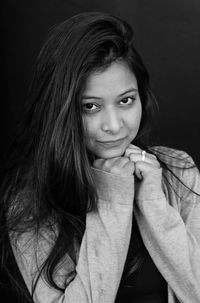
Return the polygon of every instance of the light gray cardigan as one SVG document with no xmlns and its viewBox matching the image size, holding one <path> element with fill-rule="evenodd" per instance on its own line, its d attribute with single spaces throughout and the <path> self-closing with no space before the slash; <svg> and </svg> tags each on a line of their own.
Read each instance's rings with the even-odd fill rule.
<svg viewBox="0 0 200 303">
<path fill-rule="evenodd" d="M 149 195 L 150 184 L 144 184 L 144 190 L 137 200 L 134 200 L 134 177 L 123 177 L 93 169 L 94 176 L 98 194 L 98 211 L 87 213 L 86 228 L 80 249 L 77 253 L 78 262 L 76 268 L 77 273 L 74 279 L 66 288 L 64 293 L 57 291 L 47 284 L 42 276 L 39 280 L 34 295 L 34 303 L 114 303 L 124 266 L 129 244 L 132 220 L 132 211 L 134 211 L 144 243 L 155 264 L 168 284 L 168 303 L 200 303 L 200 197 L 194 194 L 183 185 L 167 170 L 163 168 L 163 190 L 155 197 L 152 190 Z M 45 259 L 55 239 L 50 232 L 45 229 L 41 233 L 38 244 L 33 234 L 26 232 L 16 242 L 13 235 L 9 235 L 16 260 L 27 286 L 30 291 L 37 268 Z M 200 193 L 200 176 L 197 168 L 182 169 L 186 167 L 190 167 L 193 162 L 184 152 L 162 147 L 156 147 L 152 149 L 162 159 L 169 164 L 174 173 L 191 189 Z M 57 270 L 56 277 L 57 282 L 62 286 L 67 283 L 65 274 L 73 268 L 73 264 L 67 255 Z"/>
</svg>

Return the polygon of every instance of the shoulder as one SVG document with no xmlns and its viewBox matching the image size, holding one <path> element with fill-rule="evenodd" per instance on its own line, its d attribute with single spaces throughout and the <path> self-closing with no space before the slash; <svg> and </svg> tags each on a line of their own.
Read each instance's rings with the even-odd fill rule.
<svg viewBox="0 0 200 303">
<path fill-rule="evenodd" d="M 187 152 L 163 146 L 156 146 L 148 148 L 150 152 L 154 153 L 161 162 L 161 166 L 163 163 L 163 173 L 171 182 L 173 184 L 178 187 L 182 194 L 180 195 L 185 198 L 187 194 L 191 194 L 193 190 L 196 194 L 200 194 L 200 174 L 199 170 L 191 156 Z"/>
<path fill-rule="evenodd" d="M 158 158 L 160 160 L 166 164 L 170 166 L 184 169 L 185 168 L 190 168 L 195 166 L 195 164 L 192 158 L 187 152 L 164 146 L 152 146 L 154 147 L 149 147 L 150 152 L 154 153 Z"/>
</svg>

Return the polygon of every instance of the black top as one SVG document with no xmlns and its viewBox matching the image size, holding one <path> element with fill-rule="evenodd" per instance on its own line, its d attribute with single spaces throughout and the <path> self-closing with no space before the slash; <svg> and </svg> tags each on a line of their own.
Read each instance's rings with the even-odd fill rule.
<svg viewBox="0 0 200 303">
<path fill-rule="evenodd" d="M 148 253 L 143 263 L 140 269 L 139 269 L 128 278 L 124 284 L 120 285 L 116 299 L 115 303 L 168 303 L 167 296 L 167 284 L 166 282 L 154 264 Z"/>
<path fill-rule="evenodd" d="M 161 274 L 158 270 L 144 245 L 137 226 L 133 218 L 133 224 L 130 242 L 128 253 L 124 270 L 118 291 L 116 298 L 115 303 L 167 303 L 168 301 L 167 283 Z M 140 256 L 143 256 L 143 261 L 137 270 L 128 276 L 127 277 L 127 272 L 130 268 L 129 265 L 134 256 L 138 255 L 138 251 Z"/>
</svg>

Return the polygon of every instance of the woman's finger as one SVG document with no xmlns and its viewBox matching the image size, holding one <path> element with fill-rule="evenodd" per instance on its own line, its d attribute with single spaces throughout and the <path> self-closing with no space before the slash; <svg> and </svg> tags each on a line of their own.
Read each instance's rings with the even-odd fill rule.
<svg viewBox="0 0 200 303">
<path fill-rule="evenodd" d="M 151 155 L 147 154 L 145 155 L 145 159 L 142 154 L 138 154 L 132 153 L 130 154 L 129 155 L 129 159 L 134 162 L 137 163 L 137 162 L 141 162 L 148 163 L 156 167 L 157 168 L 161 167 L 160 166 L 159 162 L 157 161 L 158 160 L 149 156 Z"/>
<path fill-rule="evenodd" d="M 129 157 L 129 155 L 133 153 L 142 155 L 142 152 L 143 150 L 139 148 L 132 145 L 132 146 L 127 148 L 125 152 L 125 156 L 128 157 Z M 150 153 L 146 152 L 145 155 L 153 159 L 157 159 L 156 156 Z"/>
<path fill-rule="evenodd" d="M 129 154 L 127 153 L 135 152 L 136 153 L 140 153 L 143 151 L 138 147 L 133 145 L 129 145 L 126 150 L 125 152 L 125 156 Z"/>
</svg>

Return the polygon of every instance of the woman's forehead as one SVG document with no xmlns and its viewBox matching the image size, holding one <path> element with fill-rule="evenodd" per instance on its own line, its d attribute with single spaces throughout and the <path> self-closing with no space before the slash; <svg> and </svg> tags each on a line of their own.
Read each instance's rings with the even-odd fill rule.
<svg viewBox="0 0 200 303">
<path fill-rule="evenodd" d="M 84 93 L 84 95 L 93 94 L 101 95 L 105 93 L 108 93 L 114 91 L 119 95 L 125 91 L 127 91 L 131 89 L 137 89 L 137 81 L 135 76 L 126 63 L 122 61 L 118 62 L 114 62 L 104 70 L 102 71 L 96 71 L 90 74 L 91 75 L 87 78 Z"/>
</svg>

